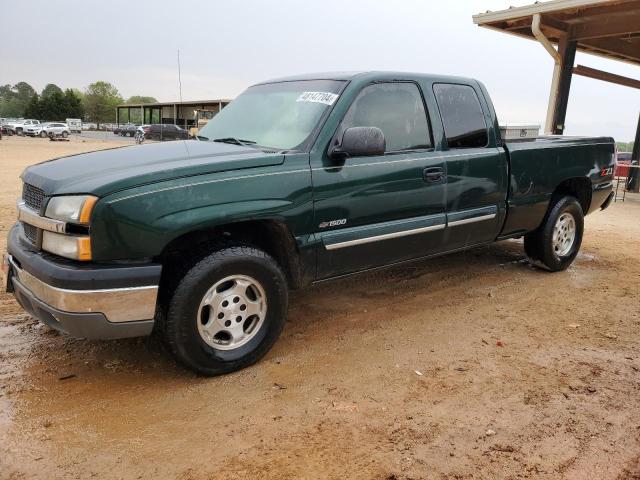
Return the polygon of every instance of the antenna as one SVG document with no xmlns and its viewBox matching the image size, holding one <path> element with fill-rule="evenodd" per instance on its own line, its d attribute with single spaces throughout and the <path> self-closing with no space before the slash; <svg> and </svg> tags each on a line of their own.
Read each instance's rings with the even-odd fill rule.
<svg viewBox="0 0 640 480">
<path fill-rule="evenodd" d="M 180 55 L 180 51 L 178 48 L 177 53 L 178 72 L 179 88 L 179 97 L 180 105 L 181 109 L 183 107 L 182 102 L 182 93 L 181 74 Z M 187 127 L 187 121 L 186 116 L 184 120 L 185 122 L 185 131 Z"/>
</svg>

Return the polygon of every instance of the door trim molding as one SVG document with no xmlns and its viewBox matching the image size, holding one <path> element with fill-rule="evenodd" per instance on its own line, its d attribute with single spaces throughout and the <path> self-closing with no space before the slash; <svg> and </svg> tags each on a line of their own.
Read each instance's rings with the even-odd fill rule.
<svg viewBox="0 0 640 480">
<path fill-rule="evenodd" d="M 353 246 L 387 240 L 400 238 L 423 233 L 446 229 L 446 215 L 443 213 L 425 216 L 407 218 L 400 220 L 396 220 L 347 228 L 341 228 L 320 233 L 320 237 L 326 250 L 336 250 Z"/>
<path fill-rule="evenodd" d="M 451 226 L 456 226 L 479 222 L 488 220 L 496 218 L 496 213 L 492 213 L 494 214 L 490 214 L 479 216 L 473 217 L 455 221 L 448 222 L 448 226 L 453 227 Z"/>
<path fill-rule="evenodd" d="M 442 230 L 445 228 L 445 224 L 439 224 L 430 226 L 397 232 L 361 238 L 348 241 L 329 244 L 325 244 L 326 250 L 332 250 L 354 246 L 369 243 L 412 235 L 431 231 Z"/>
</svg>

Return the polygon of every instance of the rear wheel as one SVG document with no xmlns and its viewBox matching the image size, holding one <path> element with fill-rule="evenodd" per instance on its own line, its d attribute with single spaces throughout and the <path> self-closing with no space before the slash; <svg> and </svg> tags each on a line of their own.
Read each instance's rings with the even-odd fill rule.
<svg viewBox="0 0 640 480">
<path fill-rule="evenodd" d="M 584 228 L 584 216 L 582 208 L 577 199 L 571 196 L 564 196 L 556 199 L 546 216 L 544 222 L 536 231 L 526 235 L 524 241 L 525 251 L 532 264 L 551 271 L 561 271 L 569 267 L 577 255 L 581 245 Z"/>
<path fill-rule="evenodd" d="M 46 138 L 47 136 L 47 135 L 46 131 L 42 130 L 39 135 L 42 138 Z"/>
<path fill-rule="evenodd" d="M 285 277 L 275 260 L 261 250 L 244 246 L 234 246 L 219 250 L 207 256 L 186 272 L 173 293 L 161 329 L 167 343 L 178 361 L 200 374 L 211 376 L 227 373 L 249 366 L 260 359 L 276 341 L 285 323 L 288 303 L 288 293 Z"/>
</svg>

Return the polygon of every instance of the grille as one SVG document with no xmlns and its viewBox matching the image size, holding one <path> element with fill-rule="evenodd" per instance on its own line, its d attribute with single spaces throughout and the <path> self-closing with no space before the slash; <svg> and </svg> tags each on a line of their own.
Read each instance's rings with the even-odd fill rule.
<svg viewBox="0 0 640 480">
<path fill-rule="evenodd" d="M 44 192 L 40 189 L 29 184 L 25 183 L 23 186 L 23 191 L 22 198 L 27 206 L 35 211 L 40 212 L 43 204 L 44 198 Z"/>
<path fill-rule="evenodd" d="M 33 244 L 36 245 L 37 241 L 38 233 L 38 229 L 30 224 L 22 223 L 23 230 L 26 238 Z"/>
</svg>

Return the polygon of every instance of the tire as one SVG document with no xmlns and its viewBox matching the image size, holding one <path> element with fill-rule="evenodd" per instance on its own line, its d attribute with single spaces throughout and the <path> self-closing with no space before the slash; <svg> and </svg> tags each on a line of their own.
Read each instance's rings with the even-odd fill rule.
<svg viewBox="0 0 640 480">
<path fill-rule="evenodd" d="M 41 138 L 45 138 L 47 137 L 47 133 L 43 130 L 42 130 L 39 135 Z"/>
<path fill-rule="evenodd" d="M 19 136 L 23 134 L 23 129 L 21 128 L 16 128 L 16 135 L 18 135 Z"/>
<path fill-rule="evenodd" d="M 61 135 L 62 135 L 62 138 L 67 138 L 69 134 L 67 133 L 69 132 L 63 131 Z"/>
<path fill-rule="evenodd" d="M 554 272 L 565 270 L 571 265 L 580 250 L 584 229 L 584 214 L 581 206 L 575 197 L 569 196 L 554 198 L 541 226 L 535 231 L 524 236 L 524 246 L 526 254 L 532 264 L 541 268 Z"/>
<path fill-rule="evenodd" d="M 274 344 L 281 332 L 285 323 L 288 305 L 288 291 L 285 276 L 275 260 L 263 251 L 247 246 L 230 246 L 211 253 L 188 270 L 175 289 L 159 330 L 178 362 L 202 375 L 211 376 L 228 373 L 247 367 L 262 358 Z"/>
</svg>

